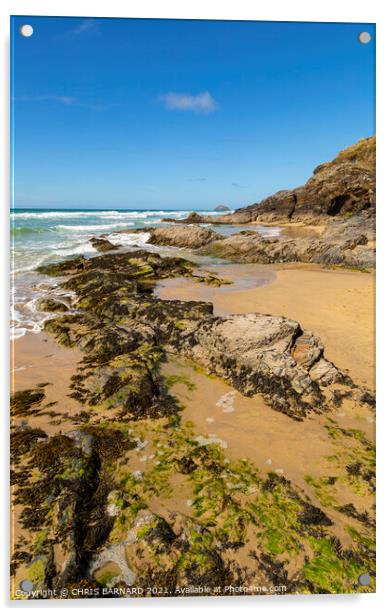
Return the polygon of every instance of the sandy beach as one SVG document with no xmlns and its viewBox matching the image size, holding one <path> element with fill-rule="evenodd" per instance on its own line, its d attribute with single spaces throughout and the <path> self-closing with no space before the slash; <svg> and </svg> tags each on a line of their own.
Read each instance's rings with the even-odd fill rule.
<svg viewBox="0 0 392 616">
<path fill-rule="evenodd" d="M 151 493 L 148 486 L 160 481 L 156 465 L 183 445 L 181 439 L 220 449 L 224 465 L 250 464 L 259 482 L 272 475 L 295 487 L 296 493 L 325 512 L 335 539 L 347 551 L 352 547 L 352 532 L 364 532 L 355 518 L 373 510 L 374 494 L 367 488 L 353 489 L 352 480 L 343 475 L 351 460 L 366 460 L 366 444 L 374 441 L 374 411 L 351 398 L 325 413 L 314 412 L 303 421 L 295 421 L 290 417 L 273 409 L 260 394 L 248 396 L 237 390 L 226 380 L 210 374 L 186 358 L 169 352 L 164 356 L 160 366 L 160 373 L 180 409 L 182 437 L 161 420 L 147 419 L 115 422 L 111 406 L 89 407 L 72 397 L 72 379 L 83 356 L 79 349 L 60 346 L 48 331 L 37 334 L 30 333 L 15 341 L 12 348 L 15 359 L 12 376 L 12 391 L 40 389 L 45 392 L 44 402 L 26 419 L 30 429 L 42 430 L 51 437 L 76 433 L 81 428 L 80 413 L 88 409 L 89 426 L 111 425 L 125 427 L 139 445 L 122 458 L 115 471 L 118 477 L 143 477 L 143 482 L 135 487 L 137 498 L 146 491 L 149 514 L 168 521 L 181 534 L 181 520 L 193 515 L 195 487 L 179 470 L 176 456 L 161 487 Z M 226 264 L 207 268 L 218 278 L 231 284 L 211 285 L 188 278 L 176 277 L 158 280 L 154 293 L 163 300 L 199 300 L 212 302 L 215 315 L 243 314 L 256 312 L 292 318 L 319 336 L 324 344 L 326 357 L 348 373 L 356 383 L 371 389 L 374 385 L 372 354 L 374 341 L 373 320 L 373 274 L 309 265 Z M 91 563 L 91 575 L 99 581 L 135 568 L 140 559 L 135 547 L 128 545 L 121 559 L 110 548 Z M 238 550 L 229 550 L 228 554 L 248 572 L 248 583 L 255 579 L 264 584 L 268 579 L 255 569 L 248 551 L 258 546 L 258 535 L 249 527 L 246 545 Z M 34 540 L 20 525 L 21 508 L 17 505 L 13 511 L 13 544 L 20 545 Z M 16 587 L 27 571 L 23 563 L 18 569 L 14 582 Z M 287 571 L 294 576 L 297 565 L 295 559 L 287 562 Z M 56 546 L 56 559 L 60 566 L 64 558 L 62 550 Z M 26 420 L 16 415 L 13 426 L 22 426 Z M 350 533 L 347 524 L 347 510 L 350 516 Z M 227 489 L 238 489 L 229 481 Z M 259 488 L 252 487 L 252 494 L 257 494 Z M 250 471 L 243 471 L 243 482 Z M 151 562 L 147 555 L 146 566 Z"/>
</svg>

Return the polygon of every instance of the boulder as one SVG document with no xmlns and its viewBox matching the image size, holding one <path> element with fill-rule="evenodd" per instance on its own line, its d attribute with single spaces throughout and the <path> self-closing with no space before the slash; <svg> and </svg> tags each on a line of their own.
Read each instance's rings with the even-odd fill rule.
<svg viewBox="0 0 392 616">
<path fill-rule="evenodd" d="M 113 250 L 117 250 L 119 247 L 115 245 L 105 238 L 94 237 L 89 240 L 93 247 L 99 252 L 107 252 Z"/>
<path fill-rule="evenodd" d="M 45 312 L 65 312 L 69 310 L 69 307 L 64 303 L 56 299 L 48 297 L 44 297 L 37 301 L 37 306 L 38 310 Z"/>
<path fill-rule="evenodd" d="M 177 225 L 172 227 L 160 227 L 136 230 L 136 232 L 147 232 L 150 234 L 149 243 L 156 245 L 167 246 L 172 246 L 196 249 L 206 245 L 213 241 L 223 238 L 223 236 L 208 228 L 195 225 Z"/>
</svg>

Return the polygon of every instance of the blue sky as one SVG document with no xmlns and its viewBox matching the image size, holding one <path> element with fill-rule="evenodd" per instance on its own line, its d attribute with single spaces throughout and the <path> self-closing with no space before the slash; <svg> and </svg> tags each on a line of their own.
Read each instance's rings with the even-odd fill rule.
<svg viewBox="0 0 392 616">
<path fill-rule="evenodd" d="M 234 207 L 250 204 L 280 189 L 294 187 L 304 182 L 318 164 L 333 157 L 339 150 L 375 132 L 374 65 L 375 56 L 374 25 L 292 23 L 15 17 L 12 21 L 13 172 L 14 202 L 15 207 L 57 207 L 209 209 L 221 203 Z M 18 28 L 27 22 L 33 26 L 35 32 L 29 39 L 21 36 Z M 356 36 L 365 29 L 374 37 L 368 45 L 359 44 Z"/>
</svg>

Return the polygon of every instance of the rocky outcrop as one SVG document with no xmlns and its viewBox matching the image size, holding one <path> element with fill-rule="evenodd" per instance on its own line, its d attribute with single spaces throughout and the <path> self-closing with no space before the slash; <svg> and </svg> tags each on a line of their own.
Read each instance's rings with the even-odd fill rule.
<svg viewBox="0 0 392 616">
<path fill-rule="evenodd" d="M 364 212 L 375 215 L 375 169 L 376 147 L 375 137 L 359 140 L 359 142 L 343 150 L 331 161 L 318 166 L 308 181 L 302 186 L 288 190 L 282 190 L 255 204 L 238 209 L 233 213 L 217 217 L 203 216 L 192 213 L 187 219 L 174 221 L 185 224 L 192 222 L 222 224 L 247 224 L 251 223 L 299 221 L 305 223 L 315 223 L 337 217 L 347 217 Z"/>
<path fill-rule="evenodd" d="M 168 245 L 196 249 L 198 253 L 242 263 L 279 263 L 292 262 L 315 263 L 362 269 L 375 267 L 376 252 L 375 247 L 375 226 L 370 213 L 362 213 L 361 215 L 353 216 L 348 219 L 341 218 L 331 221 L 320 234 L 313 233 L 306 237 L 288 238 L 283 234 L 278 237 L 265 237 L 255 230 L 247 230 L 224 236 L 206 228 L 194 225 L 178 225 L 168 228 L 151 228 L 149 243 L 157 245 Z"/>
<path fill-rule="evenodd" d="M 182 225 L 167 227 L 152 227 L 135 230 L 132 232 L 149 233 L 149 243 L 162 246 L 172 246 L 196 249 L 206 245 L 213 241 L 223 238 L 223 236 L 208 228 L 197 226 L 193 225 Z"/>
<path fill-rule="evenodd" d="M 11 440 L 18 457 L 18 467 L 12 478 L 16 494 L 15 502 L 22 510 L 20 521 L 23 528 L 32 532 L 39 532 L 39 541 L 30 556 L 27 552 L 25 559 L 28 564 L 27 575 L 33 582 L 36 590 L 51 589 L 57 590 L 77 586 L 88 577 L 88 564 L 92 556 L 110 534 L 114 520 L 107 512 L 107 499 L 112 487 L 110 468 L 112 462 L 136 445 L 133 439 L 117 429 L 92 426 L 49 437 L 43 431 L 31 430 L 27 425 L 14 429 Z M 56 560 L 52 534 L 56 533 L 57 557 L 62 554 L 61 567 Z"/>
<path fill-rule="evenodd" d="M 244 231 L 213 242 L 200 249 L 199 253 L 245 263 L 278 263 L 293 262 L 316 263 L 330 265 L 337 265 L 353 268 L 374 268 L 376 259 L 374 229 L 372 222 L 362 216 L 357 216 L 347 221 L 337 221 L 327 226 L 324 232 L 319 236 L 290 239 L 283 237 L 263 237 L 255 231 Z"/>
<path fill-rule="evenodd" d="M 237 210 L 234 215 L 238 217 L 248 217 L 249 222 L 259 221 L 291 220 L 312 220 L 321 218 L 351 215 L 366 211 L 375 212 L 375 138 L 371 137 L 360 141 L 356 144 L 340 152 L 337 157 L 330 162 L 319 165 L 315 170 L 311 178 L 301 187 L 291 190 L 281 191 L 254 205 Z"/>
<path fill-rule="evenodd" d="M 185 246 L 198 249 L 200 253 L 240 262 L 258 263 L 309 262 L 359 268 L 375 267 L 375 137 L 361 140 L 361 141 L 339 153 L 335 159 L 316 168 L 311 178 L 302 186 L 296 189 L 281 191 L 257 203 L 223 216 L 202 216 L 194 211 L 184 220 L 170 219 L 175 225 L 163 232 L 157 230 L 151 233 L 150 243 L 160 244 L 166 240 L 176 246 Z M 248 230 L 225 237 L 215 237 L 213 231 L 204 233 L 199 225 L 205 223 L 219 225 L 270 223 L 281 224 L 324 225 L 323 233 L 290 239 L 284 236 L 276 237 L 264 237 L 255 231 Z M 190 240 L 192 236 L 201 240 Z M 188 226 L 193 230 L 188 232 Z"/>
<path fill-rule="evenodd" d="M 307 412 L 321 412 L 327 410 L 332 403 L 328 386 L 342 384 L 351 385 L 350 380 L 332 364 L 324 358 L 322 342 L 310 332 L 303 331 L 297 322 L 281 317 L 257 314 L 231 315 L 224 319 L 219 317 L 206 319 L 191 328 L 190 333 L 184 332 L 184 337 L 179 343 L 180 350 L 211 372 L 228 380 L 234 387 L 245 395 L 262 394 L 264 398 L 273 408 L 296 418 L 304 417 Z"/>
<path fill-rule="evenodd" d="M 230 212 L 231 210 L 232 209 L 227 206 L 223 205 L 219 205 L 213 209 L 215 210 L 213 211 L 220 212 Z"/>
</svg>

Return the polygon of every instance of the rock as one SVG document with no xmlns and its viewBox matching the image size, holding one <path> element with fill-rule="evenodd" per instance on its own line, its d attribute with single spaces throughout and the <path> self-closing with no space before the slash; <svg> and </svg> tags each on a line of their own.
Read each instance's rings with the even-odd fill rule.
<svg viewBox="0 0 392 616">
<path fill-rule="evenodd" d="M 196 212 L 192 212 L 184 219 L 178 220 L 180 219 L 167 218 L 163 218 L 162 221 L 165 222 L 171 222 L 181 224 L 197 224 L 206 222 L 211 223 L 213 218 L 214 217 L 206 217 L 201 215 Z"/>
<path fill-rule="evenodd" d="M 48 297 L 46 298 L 42 298 L 37 301 L 37 309 L 44 312 L 65 312 L 69 310 L 69 307 L 64 303 L 58 300 L 53 298 Z"/>
<path fill-rule="evenodd" d="M 25 416 L 37 413 L 40 409 L 38 407 L 45 397 L 45 391 L 41 388 L 35 388 L 37 389 L 24 390 L 15 392 L 11 397 L 10 407 L 11 409 L 11 415 L 16 415 Z"/>
<path fill-rule="evenodd" d="M 147 232 L 150 234 L 149 243 L 156 245 L 182 247 L 196 249 L 201 247 L 213 241 L 223 238 L 223 236 L 208 228 L 195 225 L 181 225 L 169 227 L 160 227 L 144 229 L 138 229 L 134 232 Z"/>
<path fill-rule="evenodd" d="M 64 434 L 59 434 L 49 437 L 40 433 L 36 435 L 28 428 L 27 436 L 35 436 L 28 451 L 29 459 L 27 480 L 17 489 L 17 501 L 22 511 L 20 519 L 22 527 L 40 533 L 40 542 L 31 546 L 31 559 L 27 574 L 28 578 L 46 587 L 58 589 L 84 580 L 87 573 L 86 566 L 91 555 L 105 540 L 111 531 L 114 521 L 107 511 L 109 496 L 114 488 L 109 480 L 108 470 L 116 459 L 134 447 L 134 442 L 117 429 L 96 426 Z M 57 542 L 64 550 L 60 562 L 56 562 L 51 534 L 55 528 Z M 32 486 L 31 472 L 36 477 Z M 33 563 L 41 562 L 39 568 Z"/>
<path fill-rule="evenodd" d="M 213 211 L 220 212 L 230 212 L 231 210 L 232 209 L 227 206 L 223 205 L 219 205 L 213 209 L 215 210 Z"/>
<path fill-rule="evenodd" d="M 303 331 L 297 322 L 281 317 L 258 314 L 234 315 L 225 318 L 211 317 L 200 322 L 179 342 L 182 352 L 212 373 L 225 378 L 238 390 L 245 395 L 260 393 L 273 408 L 296 418 L 304 417 L 308 411 L 322 412 L 328 407 L 330 395 L 326 390 L 329 386 L 347 381 L 345 375 L 323 357 L 324 350 L 321 341 L 310 332 Z"/>
<path fill-rule="evenodd" d="M 89 240 L 93 247 L 99 252 L 106 252 L 114 250 L 118 250 L 119 246 L 113 244 L 108 240 L 104 238 L 100 238 L 94 237 Z"/>
<path fill-rule="evenodd" d="M 14 501 L 18 508 L 20 526 L 30 534 L 14 545 L 13 568 L 26 564 L 27 577 L 40 589 L 85 589 L 109 596 L 108 589 L 134 585 L 147 595 L 151 587 L 164 588 L 167 595 L 178 595 L 178 588 L 202 587 L 202 594 L 224 594 L 226 585 L 283 583 L 291 592 L 352 590 L 359 570 L 374 570 L 373 543 L 364 544 L 362 536 L 345 551 L 332 531 L 336 507 L 328 508 L 331 518 L 309 497 L 287 480 L 279 467 L 266 475 L 245 459 L 230 461 L 225 455 L 225 443 L 216 434 L 198 435 L 189 423 L 181 420 L 181 406 L 167 389 L 167 382 L 160 373 L 160 364 L 168 352 L 188 358 L 209 373 L 222 377 L 247 396 L 261 394 L 273 408 L 299 421 L 314 413 L 327 413 L 350 397 L 359 405 L 372 405 L 374 400 L 325 357 L 322 342 L 295 321 L 279 316 L 255 314 L 214 317 L 211 303 L 200 302 L 163 301 L 152 293 L 159 278 L 194 276 L 192 263 L 178 258 L 166 258 L 140 250 L 72 260 L 39 268 L 42 273 L 60 276 L 62 288 L 73 290 L 77 310 L 46 321 L 45 326 L 61 343 L 79 347 L 83 356 L 72 379 L 72 396 L 81 401 L 90 420 L 80 423 L 74 415 L 75 429 L 49 436 L 39 429 L 21 425 L 12 431 Z M 340 429 L 336 422 L 324 422 L 334 444 L 343 439 L 336 453 L 346 491 L 348 473 L 374 491 L 374 472 L 371 445 L 360 430 Z M 304 575 L 320 558 L 320 544 L 345 577 L 341 587 L 329 586 L 323 571 L 319 581 Z M 30 414 L 40 407 L 44 395 L 43 386 L 17 393 L 11 403 L 16 416 Z M 180 485 L 192 495 L 187 515 L 167 504 Z M 285 556 L 295 545 L 294 560 L 276 561 L 277 548 Z M 135 460 L 137 451 L 148 457 L 141 473 Z M 341 459 L 343 446 L 350 456 Z"/>
<path fill-rule="evenodd" d="M 316 263 L 349 267 L 362 269 L 375 267 L 374 224 L 362 216 L 357 216 L 349 220 L 339 220 L 328 226 L 320 236 L 289 239 L 284 237 L 274 238 L 266 238 L 257 233 L 251 232 L 241 232 L 212 242 L 199 249 L 198 253 L 227 259 L 238 262 L 251 263 L 272 263 L 295 262 Z"/>
<path fill-rule="evenodd" d="M 375 137 L 359 140 L 359 142 L 343 150 L 331 161 L 318 166 L 308 181 L 302 186 L 293 189 L 281 190 L 257 203 L 236 210 L 232 213 L 219 216 L 200 216 L 194 212 L 185 219 L 170 221 L 180 224 L 199 223 L 227 224 L 272 223 L 302 222 L 308 224 L 324 223 L 336 217 L 341 218 L 348 217 L 361 213 L 369 213 L 373 218 L 375 214 L 375 174 L 376 142 Z"/>
<path fill-rule="evenodd" d="M 53 333 L 60 342 L 69 346 L 78 345 L 85 357 L 73 380 L 73 396 L 89 407 L 111 409 L 122 421 L 126 418 L 160 417 L 176 414 L 176 406 L 160 382 L 159 365 L 166 350 L 188 357 L 211 372 L 228 380 L 234 388 L 246 395 L 261 394 L 273 408 L 298 419 L 310 412 L 321 412 L 334 405 L 334 385 L 344 383 L 353 395 L 363 396 L 363 391 L 356 388 L 344 374 L 324 358 L 322 342 L 310 332 L 303 331 L 297 322 L 285 318 L 258 314 L 240 315 L 224 318 L 214 317 L 211 304 L 204 302 L 164 301 L 152 294 L 152 280 L 182 275 L 193 277 L 191 264 L 182 259 L 165 258 L 143 251 L 102 256 L 87 260 L 79 274 L 74 274 L 61 286 L 76 292 L 78 313 L 50 320 L 45 323 L 45 330 Z M 75 263 L 68 262 L 69 272 L 75 272 Z M 62 276 L 65 272 L 62 265 L 58 270 Z M 244 242 L 254 237 L 242 236 Z M 47 266 L 53 276 L 54 266 Z"/>
<path fill-rule="evenodd" d="M 303 186 L 290 190 L 280 191 L 258 203 L 236 210 L 231 216 L 231 222 L 266 222 L 290 220 L 315 221 L 337 216 L 348 216 L 368 211 L 375 214 L 375 165 L 376 145 L 375 136 L 362 140 L 340 152 L 335 159 L 330 162 L 319 165 L 315 170 L 312 176 Z"/>
</svg>

